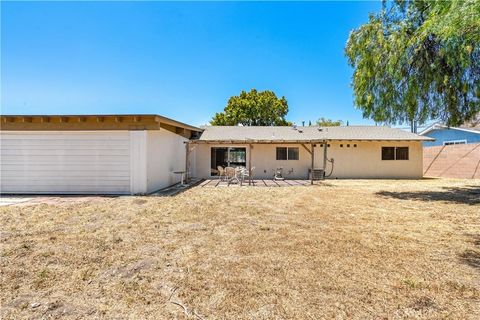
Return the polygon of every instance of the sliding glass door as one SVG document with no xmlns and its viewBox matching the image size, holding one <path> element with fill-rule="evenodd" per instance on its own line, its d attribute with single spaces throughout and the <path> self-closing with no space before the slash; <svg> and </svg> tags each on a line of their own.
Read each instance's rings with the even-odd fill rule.
<svg viewBox="0 0 480 320">
<path fill-rule="evenodd" d="M 218 175 L 218 167 L 220 166 L 224 168 L 227 167 L 246 167 L 246 148 L 228 147 L 211 147 L 211 175 L 214 176 Z"/>
</svg>

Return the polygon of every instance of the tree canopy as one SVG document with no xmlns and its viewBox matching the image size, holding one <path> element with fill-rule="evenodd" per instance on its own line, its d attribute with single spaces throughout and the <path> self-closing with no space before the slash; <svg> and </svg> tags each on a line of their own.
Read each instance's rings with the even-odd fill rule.
<svg viewBox="0 0 480 320">
<path fill-rule="evenodd" d="M 368 22 L 350 33 L 345 50 L 349 63 L 354 69 L 352 80 L 355 105 L 363 111 L 363 116 L 379 122 L 392 124 L 414 122 L 421 124 L 430 119 L 439 119 L 449 125 L 458 125 L 473 118 L 480 110 L 480 1 L 476 0 L 429 1 L 417 0 L 384 1 L 381 12 L 371 15 Z"/>
<path fill-rule="evenodd" d="M 333 120 L 322 117 L 316 121 L 316 124 L 319 126 L 327 127 L 330 126 L 341 126 L 343 123 L 343 121 L 339 120 Z"/>
<path fill-rule="evenodd" d="M 230 98 L 223 112 L 216 113 L 210 122 L 211 125 L 233 125 L 256 126 L 285 126 L 290 124 L 285 118 L 288 111 L 288 104 L 285 97 L 278 98 L 273 91 L 258 91 L 253 88 L 250 92 L 242 91 L 239 96 L 234 96 Z"/>
</svg>

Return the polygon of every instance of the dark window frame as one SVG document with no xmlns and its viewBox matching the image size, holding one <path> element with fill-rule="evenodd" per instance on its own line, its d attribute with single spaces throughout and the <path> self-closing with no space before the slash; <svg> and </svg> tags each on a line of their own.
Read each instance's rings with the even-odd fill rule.
<svg viewBox="0 0 480 320">
<path fill-rule="evenodd" d="M 395 160 L 409 160 L 409 147 L 396 147 L 395 150 Z M 400 151 L 402 152 L 399 152 Z"/>
<path fill-rule="evenodd" d="M 287 147 L 276 147 L 276 160 L 279 161 L 283 161 L 288 159 L 288 152 Z M 279 156 L 280 154 L 280 158 Z M 284 158 L 283 156 L 284 154 Z M 283 153 L 280 153 L 281 152 Z"/>
<path fill-rule="evenodd" d="M 390 161 L 395 160 L 395 147 L 381 147 L 381 157 L 382 161 Z"/>
<path fill-rule="evenodd" d="M 299 147 L 276 147 L 276 160 L 279 161 L 298 160 L 299 160 Z"/>
<path fill-rule="evenodd" d="M 382 161 L 387 161 L 396 160 L 400 161 L 405 160 L 409 160 L 409 148 L 408 146 L 398 147 L 386 146 L 382 146 L 381 149 L 381 157 Z"/>
<path fill-rule="evenodd" d="M 297 147 L 288 147 L 287 150 L 287 160 L 299 160 L 299 148 Z"/>
</svg>

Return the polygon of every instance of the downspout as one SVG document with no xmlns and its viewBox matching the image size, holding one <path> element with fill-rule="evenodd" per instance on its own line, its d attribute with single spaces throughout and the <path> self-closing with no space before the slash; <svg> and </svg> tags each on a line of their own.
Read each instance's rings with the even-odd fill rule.
<svg viewBox="0 0 480 320">
<path fill-rule="evenodd" d="M 325 140 L 324 145 L 324 161 L 323 166 L 324 174 L 324 178 L 329 177 L 332 175 L 334 168 L 334 159 L 328 159 L 327 154 L 327 150 L 328 142 L 329 141 Z M 332 165 L 330 173 L 327 176 L 326 171 L 327 162 L 331 162 Z"/>
</svg>

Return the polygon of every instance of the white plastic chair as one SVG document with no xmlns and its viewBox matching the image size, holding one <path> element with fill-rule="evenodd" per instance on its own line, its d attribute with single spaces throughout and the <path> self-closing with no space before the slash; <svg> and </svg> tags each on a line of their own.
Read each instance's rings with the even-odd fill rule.
<svg viewBox="0 0 480 320">
<path fill-rule="evenodd" d="M 253 167 L 249 170 L 245 169 L 242 174 L 242 181 L 245 181 L 243 180 L 248 179 L 249 186 L 251 185 L 253 181 L 252 182 L 253 177 L 253 173 L 255 169 L 255 167 Z"/>
</svg>

